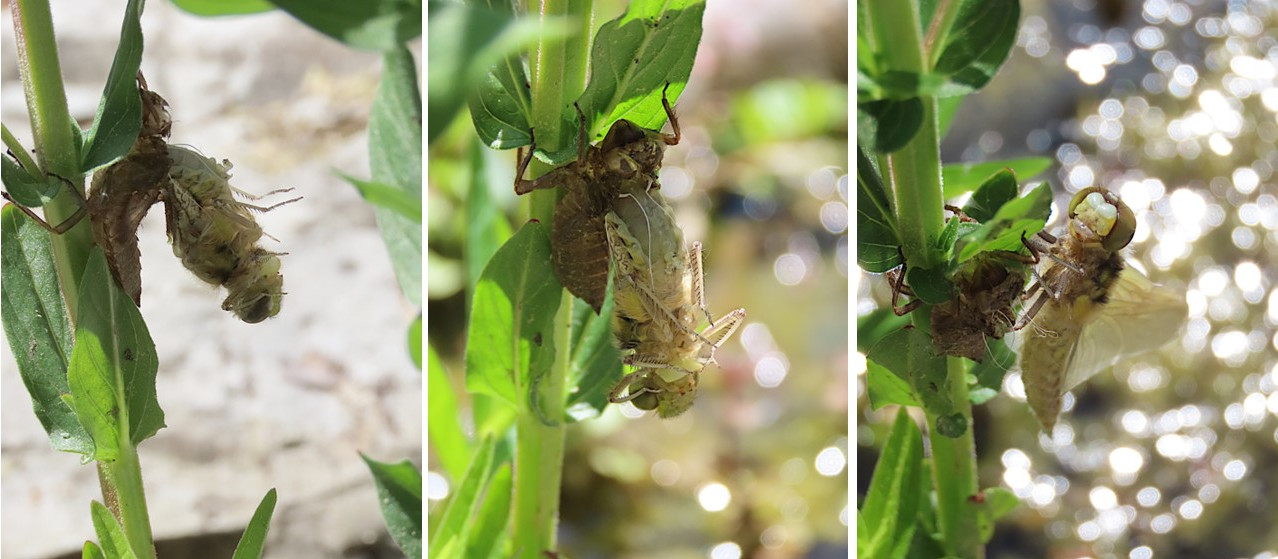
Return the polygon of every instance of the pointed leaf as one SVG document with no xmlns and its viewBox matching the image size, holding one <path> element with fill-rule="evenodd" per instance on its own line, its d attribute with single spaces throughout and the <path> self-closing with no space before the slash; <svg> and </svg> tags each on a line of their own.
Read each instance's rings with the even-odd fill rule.
<svg viewBox="0 0 1278 559">
<path fill-rule="evenodd" d="M 512 497 L 512 465 L 508 462 L 500 465 L 488 484 L 474 523 L 468 530 L 466 557 L 483 558 L 489 557 L 500 541 L 504 534 L 511 509 L 510 505 Z"/>
<path fill-rule="evenodd" d="M 937 96 L 965 95 L 981 88 L 994 76 L 1009 54 L 1012 46 L 1015 42 L 1020 13 L 1019 0 L 967 0 L 960 3 L 959 12 L 945 37 L 946 42 L 935 64 L 934 71 L 949 77 L 950 85 L 938 92 Z"/>
<path fill-rule="evenodd" d="M 880 454 L 861 510 L 864 521 L 869 530 L 865 547 L 867 557 L 902 558 L 908 549 L 916 525 L 914 519 L 921 500 L 919 494 L 923 487 L 922 450 L 922 435 L 905 409 L 901 408 Z M 858 534 L 858 540 L 864 537 Z"/>
<path fill-rule="evenodd" d="M 47 432 L 54 449 L 88 455 L 93 453 L 93 442 L 71 408 L 61 397 L 71 391 L 67 379 L 73 336 L 66 308 L 61 294 L 53 261 L 52 246 L 47 232 L 12 205 L 6 204 L 2 211 L 0 239 L 2 305 L 0 309 L 6 338 L 18 365 L 18 370 L 32 400 L 35 415 Z"/>
<path fill-rule="evenodd" d="M 261 559 L 269 527 L 270 522 L 277 499 L 276 489 L 272 488 L 266 494 L 257 507 L 239 541 L 234 552 L 232 559 Z"/>
<path fill-rule="evenodd" d="M 423 530 L 421 511 L 423 490 L 421 473 L 412 463 L 406 460 L 393 464 L 375 461 L 360 453 L 361 457 L 371 470 L 375 482 L 383 516 L 392 538 L 409 559 L 421 559 Z"/>
<path fill-rule="evenodd" d="M 136 556 L 129 544 L 123 530 L 117 520 L 104 505 L 96 501 L 91 501 L 91 518 L 101 546 L 101 553 L 106 557 L 113 559 L 136 559 Z"/>
<path fill-rule="evenodd" d="M 857 173 L 858 180 L 857 203 L 857 262 L 865 271 L 873 273 L 883 273 L 901 265 L 900 248 L 901 244 L 894 213 L 888 194 L 870 155 L 862 146 L 858 146 Z"/>
<path fill-rule="evenodd" d="M 547 227 L 533 220 L 523 226 L 491 259 L 476 287 L 466 350 L 466 383 L 468 391 L 498 397 L 517 409 L 523 409 L 524 395 L 519 390 L 530 388 L 533 376 L 548 370 L 555 356 L 553 321 L 561 300 L 562 288 L 551 267 L 550 244 Z"/>
<path fill-rule="evenodd" d="M 382 78 L 372 106 L 368 130 L 372 181 L 393 187 L 403 193 L 399 198 L 409 201 L 422 199 L 422 120 L 421 101 L 414 58 L 408 48 L 400 47 L 384 53 Z M 375 214 L 402 292 L 414 304 L 421 306 L 422 228 L 419 210 L 416 219 L 375 205 Z"/>
<path fill-rule="evenodd" d="M 465 544 L 463 530 L 471 520 L 480 492 L 491 476 L 496 439 L 488 436 L 481 445 L 478 452 L 474 455 L 461 481 L 457 484 L 455 493 L 451 496 L 442 514 L 438 527 L 432 530 L 427 557 L 446 557 L 444 550 L 447 545 L 456 545 L 459 552 Z"/>
<path fill-rule="evenodd" d="M 130 0 L 125 8 L 119 43 L 93 123 L 86 137 L 82 157 L 81 169 L 86 172 L 111 163 L 128 153 L 141 130 L 142 108 L 137 79 L 143 48 L 143 38 L 139 21 L 143 8 L 143 0 Z"/>
<path fill-rule="evenodd" d="M 153 342 L 138 310 L 129 296 L 120 289 L 110 275 L 101 249 L 95 246 L 80 285 L 79 302 L 80 311 L 68 373 L 71 406 L 92 437 L 94 445 L 93 458 L 97 460 L 114 460 L 122 443 L 137 444 L 153 435 L 164 426 L 164 417 L 156 396 L 155 382 L 158 363 Z"/>
<path fill-rule="evenodd" d="M 469 443 L 462 429 L 456 394 L 443 363 L 432 345 L 428 347 L 427 390 L 428 435 L 431 447 L 451 480 L 459 480 L 463 474 L 471 453 Z"/>
<path fill-rule="evenodd" d="M 909 382 L 871 360 L 867 360 L 867 391 L 872 410 L 877 410 L 889 404 L 920 407 L 919 403 L 914 397 Z"/>
</svg>

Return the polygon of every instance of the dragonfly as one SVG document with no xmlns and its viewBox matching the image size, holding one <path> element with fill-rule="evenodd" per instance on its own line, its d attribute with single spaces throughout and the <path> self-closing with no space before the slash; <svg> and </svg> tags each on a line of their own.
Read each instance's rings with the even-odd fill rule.
<svg viewBox="0 0 1278 559">
<path fill-rule="evenodd" d="M 1025 298 L 1035 298 L 1013 329 L 1023 330 L 1020 365 L 1028 402 L 1045 432 L 1051 433 L 1061 412 L 1064 393 L 1124 358 L 1158 348 L 1173 339 L 1187 318 L 1188 308 L 1183 293 L 1154 284 L 1139 271 L 1127 266 L 1119 252 L 1133 240 L 1136 224 L 1134 213 L 1114 194 L 1097 186 L 1080 190 L 1069 203 L 1067 233 L 1058 238 L 1042 231 L 1022 241 L 1039 267 L 1031 270 L 1035 281 L 1026 291 Z"/>
</svg>

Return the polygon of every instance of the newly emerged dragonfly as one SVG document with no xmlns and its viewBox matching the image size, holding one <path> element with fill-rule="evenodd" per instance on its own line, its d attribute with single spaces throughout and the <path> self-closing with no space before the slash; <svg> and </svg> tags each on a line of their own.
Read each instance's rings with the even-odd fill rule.
<svg viewBox="0 0 1278 559">
<path fill-rule="evenodd" d="M 1068 207 L 1068 233 L 1058 239 L 1044 232 L 1023 241 L 1033 256 L 1041 261 L 1042 269 L 1033 271 L 1036 281 L 1027 292 L 1026 297 L 1038 296 L 1015 326 L 1024 333 L 1020 362 L 1027 398 L 1044 431 L 1050 434 L 1060 413 L 1064 393 L 1123 358 L 1158 348 L 1172 339 L 1187 319 L 1187 305 L 1182 294 L 1153 284 L 1138 271 L 1126 266 L 1119 251 L 1130 243 L 1136 227 L 1135 215 L 1117 196 L 1099 187 L 1090 187 L 1075 194 Z"/>
<path fill-rule="evenodd" d="M 663 103 L 675 134 L 644 129 L 625 119 L 615 122 L 599 146 L 588 145 L 584 114 L 581 119 L 578 160 L 532 181 L 521 178 L 533 153 L 521 157 L 514 187 L 518 195 L 544 188 L 564 187 L 565 194 L 556 207 L 552 237 L 553 265 L 564 287 L 599 310 L 604 299 L 610 262 L 613 269 L 614 312 L 611 325 L 625 364 L 637 368 L 621 379 L 608 396 L 612 403 L 631 401 L 638 409 L 655 410 L 661 418 L 677 416 L 692 406 L 701 371 L 714 360 L 714 352 L 744 320 L 745 310 L 737 309 L 715 321 L 704 303 L 700 242 L 687 249 L 672 211 L 660 193 L 657 175 L 666 146 L 677 144 L 680 138 L 677 120 L 663 90 Z M 708 326 L 698 332 L 699 315 L 705 317 Z"/>
</svg>

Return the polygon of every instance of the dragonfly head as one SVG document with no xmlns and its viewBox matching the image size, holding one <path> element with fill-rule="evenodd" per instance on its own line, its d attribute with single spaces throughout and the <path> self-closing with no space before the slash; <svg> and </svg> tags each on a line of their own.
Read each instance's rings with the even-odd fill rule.
<svg viewBox="0 0 1278 559">
<path fill-rule="evenodd" d="M 1116 195 L 1102 188 L 1090 187 L 1077 192 L 1071 201 L 1069 207 L 1069 224 L 1071 235 L 1084 240 L 1100 242 L 1105 249 L 1114 252 L 1126 247 L 1133 238 L 1136 226 L 1134 214 Z"/>
</svg>

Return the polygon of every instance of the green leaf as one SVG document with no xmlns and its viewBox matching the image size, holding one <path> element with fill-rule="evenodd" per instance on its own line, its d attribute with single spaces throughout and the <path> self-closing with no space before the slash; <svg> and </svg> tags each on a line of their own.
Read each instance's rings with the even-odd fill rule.
<svg viewBox="0 0 1278 559">
<path fill-rule="evenodd" d="M 479 450 L 473 457 L 454 493 L 449 499 L 437 528 L 432 529 L 427 557 L 446 557 L 444 550 L 447 545 L 465 546 L 463 530 L 471 520 L 481 490 L 491 476 L 496 438 L 486 437 Z"/>
<path fill-rule="evenodd" d="M 672 105 L 686 85 L 701 37 L 705 0 L 635 0 L 630 3 L 625 14 L 604 24 L 596 35 L 591 54 L 589 82 L 578 100 L 590 129 L 589 140 L 598 139 L 614 121 L 626 119 L 644 129 L 659 130 L 667 119 L 661 100 L 663 88 L 669 83 L 668 98 Z M 545 144 L 567 146 L 558 154 L 547 154 L 551 164 L 561 164 L 576 156 L 577 126 L 560 127 L 561 138 Z M 564 106 L 561 117 L 564 122 L 576 123 L 578 118 L 573 106 Z"/>
<path fill-rule="evenodd" d="M 471 452 L 470 447 L 461 425 L 455 391 L 449 379 L 448 373 L 433 346 L 428 348 L 427 385 L 427 411 L 429 415 L 428 430 L 431 447 L 451 480 L 461 479 Z"/>
<path fill-rule="evenodd" d="M 73 411 L 61 397 L 70 392 L 66 374 L 71 352 L 73 337 L 71 327 L 54 268 L 52 248 L 48 233 L 10 204 L 6 204 L 0 214 L 0 255 L 3 263 L 0 267 L 3 327 L 19 372 L 32 400 L 35 415 L 47 433 L 54 449 L 88 455 L 93 452 L 93 442 Z"/>
<path fill-rule="evenodd" d="M 884 273 L 902 264 L 900 249 L 901 243 L 894 214 L 887 191 L 882 183 L 881 176 L 871 157 L 862 146 L 858 145 L 857 160 L 858 189 L 857 194 L 857 262 L 865 271 L 873 273 Z"/>
<path fill-rule="evenodd" d="M 938 356 L 933 349 L 930 336 L 918 328 L 896 331 L 886 336 L 873 347 L 867 357 L 901 378 L 909 379 L 915 397 L 932 416 L 943 416 L 953 412 L 953 404 L 949 396 L 945 356 Z"/>
<path fill-rule="evenodd" d="M 372 181 L 391 186 L 401 191 L 404 200 L 420 200 L 422 193 L 422 120 L 420 92 L 417 87 L 417 70 L 412 54 L 404 47 L 384 53 L 382 78 L 372 106 L 368 130 Z M 417 305 L 421 306 L 422 230 L 419 205 L 416 220 L 394 211 L 375 206 L 375 214 L 385 243 L 390 254 L 398 282 L 407 299 Z M 327 1 L 316 3 L 327 5 Z"/>
<path fill-rule="evenodd" d="M 61 187 L 62 181 L 54 177 L 35 176 L 22 167 L 12 158 L 6 155 L 0 158 L 0 178 L 3 182 L 5 189 L 16 202 L 30 208 L 38 207 L 53 199 Z"/>
<path fill-rule="evenodd" d="M 368 202 L 380 208 L 385 209 L 420 224 L 422 223 L 422 201 L 420 195 L 412 197 L 405 190 L 382 183 L 363 181 L 339 172 L 337 174 L 353 185 Z"/>
<path fill-rule="evenodd" d="M 172 0 L 173 4 L 182 10 L 195 15 L 206 16 L 244 15 L 264 12 L 276 9 L 272 4 L 264 0 Z"/>
<path fill-rule="evenodd" d="M 992 487 L 982 491 L 983 501 L 975 506 L 978 517 L 978 529 L 980 533 L 980 541 L 987 544 L 993 535 L 996 522 L 1019 505 L 1019 500 L 1010 490 L 1000 487 Z"/>
<path fill-rule="evenodd" d="M 884 337 L 893 332 L 903 329 L 912 320 L 907 316 L 898 316 L 889 308 L 880 308 L 858 318 L 856 330 L 858 351 L 866 353 Z"/>
<path fill-rule="evenodd" d="M 356 49 L 379 51 L 388 51 L 403 48 L 405 44 L 421 35 L 422 8 L 421 0 L 368 0 L 352 2 L 345 0 L 269 0 L 271 4 L 288 13 L 306 25 L 336 40 Z"/>
<path fill-rule="evenodd" d="M 906 271 L 906 282 L 912 289 L 917 297 L 928 304 L 936 305 L 949 301 L 952 297 L 951 291 L 952 287 L 944 271 L 915 267 L 909 267 Z"/>
<path fill-rule="evenodd" d="M 500 465 L 489 482 L 475 520 L 468 528 L 466 552 L 465 557 L 480 558 L 490 557 L 503 535 L 511 509 L 510 505 L 512 497 L 512 468 L 509 462 Z"/>
<path fill-rule="evenodd" d="M 136 555 L 131 548 L 123 531 L 117 520 L 104 505 L 96 501 L 91 501 L 91 517 L 93 525 L 101 546 L 100 552 L 106 557 L 113 559 L 135 559 Z"/>
<path fill-rule="evenodd" d="M 431 12 L 431 74 L 430 89 L 431 122 L 430 139 L 434 141 L 461 107 L 463 96 L 469 106 L 473 125 L 483 143 L 494 149 L 510 149 L 529 144 L 532 108 L 529 80 L 521 52 L 541 41 L 549 44 L 567 36 L 575 30 L 568 20 L 560 18 L 515 17 L 512 3 L 495 0 L 483 0 L 487 6 L 454 6 Z"/>
<path fill-rule="evenodd" d="M 858 547 L 862 546 L 861 538 L 865 539 L 866 557 L 903 558 L 908 548 L 916 525 L 914 521 L 921 499 L 919 493 L 924 486 L 922 462 L 922 436 L 903 407 L 899 412 L 875 468 L 861 511 L 867 531 L 858 531 Z"/>
<path fill-rule="evenodd" d="M 938 99 L 938 108 L 939 138 L 944 138 L 953 122 L 954 117 L 957 115 L 958 109 L 965 97 L 947 97 Z M 944 179 L 943 175 L 943 185 L 948 186 L 948 179 Z M 944 172 L 944 168 L 949 166 L 943 166 L 943 174 Z M 949 197 L 947 193 L 946 197 Z"/>
<path fill-rule="evenodd" d="M 490 188 L 492 176 L 489 172 L 489 163 L 493 152 L 475 143 L 471 149 L 471 179 L 465 204 L 466 220 L 466 240 L 464 251 L 467 270 L 467 292 L 472 295 L 484 268 L 498 248 L 510 238 L 512 234 L 510 223 L 493 197 Z"/>
<path fill-rule="evenodd" d="M 421 559 L 423 530 L 422 518 L 423 488 L 421 472 L 407 459 L 394 464 L 375 461 L 360 453 L 361 458 L 365 461 L 373 475 L 383 516 L 390 534 L 401 550 L 411 559 Z"/>
<path fill-rule="evenodd" d="M 610 279 L 601 311 L 597 315 L 588 303 L 574 297 L 571 324 L 572 355 L 571 368 L 567 377 L 570 394 L 567 404 L 569 416 L 578 421 L 596 416 L 606 407 L 608 393 L 622 376 L 622 363 L 618 352 L 612 341 L 611 320 L 614 306 L 612 283 Z"/>
<path fill-rule="evenodd" d="M 871 360 L 867 360 L 867 384 L 868 396 L 872 410 L 877 410 L 885 405 L 892 404 L 921 407 L 919 403 L 914 397 L 909 382 Z"/>
<path fill-rule="evenodd" d="M 1009 54 L 1015 41 L 1020 12 L 1019 0 L 967 0 L 960 3 L 959 11 L 946 37 L 946 43 L 941 52 L 934 67 L 935 72 L 948 76 L 950 84 L 938 92 L 938 96 L 964 95 L 980 89 L 994 76 Z"/>
<path fill-rule="evenodd" d="M 276 489 L 272 488 L 266 494 L 256 509 L 240 539 L 234 552 L 232 559 L 261 559 L 270 522 L 277 499 Z"/>
<path fill-rule="evenodd" d="M 988 179 L 991 175 L 1004 169 L 1010 170 L 1021 180 L 1032 178 L 1048 169 L 1052 163 L 1052 159 L 1047 157 L 1030 157 L 1018 159 L 980 163 L 954 163 L 943 166 L 942 173 L 944 189 L 943 196 L 948 199 L 952 199 L 974 190 Z"/>
<path fill-rule="evenodd" d="M 1009 169 L 1003 169 L 996 172 L 983 182 L 962 209 L 967 216 L 980 222 L 990 221 L 1003 205 L 1015 198 L 1018 192 L 1018 184 L 1015 174 Z"/>
<path fill-rule="evenodd" d="M 85 173 L 121 158 L 129 152 L 141 129 L 141 100 L 138 88 L 137 77 L 143 50 L 143 38 L 139 21 L 143 8 L 143 0 L 130 0 L 125 8 L 119 43 L 115 55 L 92 126 L 85 138 L 85 147 L 82 154 L 81 168 Z"/>
<path fill-rule="evenodd" d="M 1004 377 L 1008 369 L 1015 363 L 1016 355 L 1008 346 L 1004 339 L 987 339 L 987 345 L 985 354 L 981 362 L 974 365 L 971 371 L 977 382 L 978 387 L 997 393 L 1001 389 Z M 974 404 L 984 403 L 985 399 L 979 402 L 973 399 Z"/>
<path fill-rule="evenodd" d="M 127 443 L 135 445 L 155 434 L 164 424 L 163 413 L 156 398 L 155 384 L 158 362 L 153 342 L 138 310 L 131 299 L 119 288 L 110 275 L 101 248 L 94 248 L 80 285 L 78 322 L 75 331 L 75 340 L 69 363 L 68 376 L 71 406 L 92 437 L 94 446 L 92 458 L 101 461 L 114 460 L 127 434 Z"/>
<path fill-rule="evenodd" d="M 420 313 L 409 326 L 408 333 L 408 345 L 410 357 L 419 371 L 422 369 L 423 361 L 422 343 L 423 337 L 423 317 Z"/>
<path fill-rule="evenodd" d="M 532 220 L 523 226 L 491 259 L 476 287 L 466 348 L 466 383 L 468 391 L 498 397 L 517 409 L 523 409 L 521 390 L 529 388 L 534 374 L 548 370 L 554 360 L 553 320 L 560 304 L 562 288 L 551 267 L 550 244 L 547 226 Z"/>
<path fill-rule="evenodd" d="M 1031 236 L 1042 229 L 1050 212 L 1052 196 L 1050 187 L 1047 183 L 1043 183 L 1023 196 L 1012 200 L 1002 205 L 991 219 L 969 234 L 960 237 L 955 247 L 959 255 L 955 264 L 960 264 L 983 252 L 996 251 L 1020 252 L 1023 247 L 1021 238 Z"/>
<path fill-rule="evenodd" d="M 106 559 L 101 548 L 91 541 L 86 541 L 83 546 L 82 551 L 82 559 Z"/>
<path fill-rule="evenodd" d="M 858 104 L 857 117 L 858 142 L 863 142 L 879 153 L 891 153 L 905 146 L 915 135 L 923 124 L 923 105 L 918 96 L 902 100 L 892 100 L 888 99 L 868 102 Z"/>
</svg>

